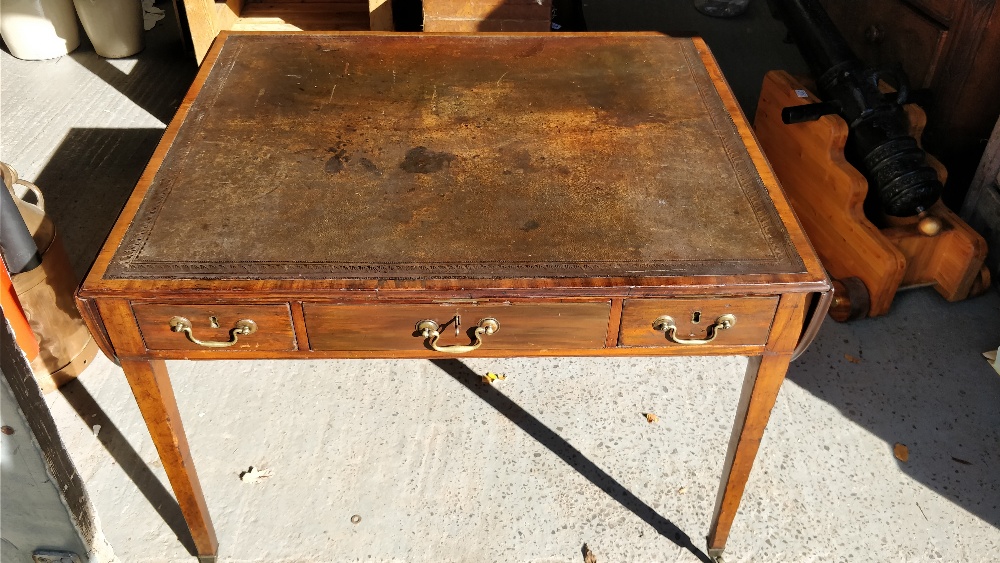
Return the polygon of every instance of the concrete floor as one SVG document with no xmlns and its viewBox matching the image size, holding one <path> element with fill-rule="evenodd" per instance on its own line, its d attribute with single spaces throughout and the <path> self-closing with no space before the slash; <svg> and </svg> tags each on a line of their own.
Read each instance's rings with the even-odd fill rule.
<svg viewBox="0 0 1000 563">
<path fill-rule="evenodd" d="M 582 561 L 581 546 L 586 542 L 601 561 L 704 562 L 704 542 L 744 367 L 743 358 L 696 359 L 583 359 L 420 361 L 169 362 L 170 372 L 226 562 L 399 561 Z M 730 539 L 728 561 L 786 562 L 894 560 L 986 563 L 1000 560 L 1000 379 L 979 354 L 1000 344 L 1000 296 L 994 291 L 971 301 L 948 305 L 930 289 L 902 293 L 889 316 L 846 324 L 826 323 L 813 347 L 793 365 L 777 403 Z M 180 51 L 168 18 L 146 36 L 151 45 L 135 59 L 107 62 L 86 46 L 59 61 L 22 62 L 0 52 L 1 158 L 42 188 L 80 274 L 86 270 L 196 70 Z M 189 561 L 189 539 L 154 449 L 120 370 L 101 356 L 78 381 L 47 400 L 101 518 L 106 536 L 121 562 Z M 747 110 L 751 110 L 764 69 L 800 65 L 780 40 L 783 33 L 755 2 L 749 17 L 730 21 L 701 18 L 684 3 L 589 1 L 590 29 L 691 29 L 706 35 Z M 239 479 L 251 465 L 273 474 L 253 485 Z M 508 374 L 507 379 L 487 387 L 478 378 L 486 370 Z M 909 462 L 899 462 L 891 452 L 896 442 L 909 446 Z M 659 414 L 659 423 L 646 423 L 644 412 Z"/>
</svg>

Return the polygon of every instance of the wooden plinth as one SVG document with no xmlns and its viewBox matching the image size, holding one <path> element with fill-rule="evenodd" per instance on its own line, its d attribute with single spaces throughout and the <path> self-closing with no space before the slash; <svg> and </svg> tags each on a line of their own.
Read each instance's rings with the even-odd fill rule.
<svg viewBox="0 0 1000 563">
<path fill-rule="evenodd" d="M 839 320 L 861 316 L 878 316 L 888 312 L 898 289 L 931 285 L 948 301 L 957 301 L 982 292 L 989 284 L 989 272 L 982 266 L 988 249 L 985 240 L 939 201 L 920 217 L 878 227 L 864 214 L 863 205 L 869 187 L 865 177 L 845 160 L 844 149 L 849 127 L 839 116 L 829 115 L 812 122 L 787 125 L 780 120 L 782 108 L 821 101 L 785 71 L 772 71 L 765 76 L 754 125 L 759 141 L 803 226 L 831 276 L 838 280 L 851 280 L 845 284 L 848 294 L 839 297 L 841 315 L 834 315 Z M 925 113 L 914 104 L 906 107 L 911 125 L 911 134 L 919 140 L 926 121 Z M 928 159 L 944 184 L 947 170 L 929 154 Z M 850 312 L 850 300 L 867 299 L 867 306 Z"/>
</svg>

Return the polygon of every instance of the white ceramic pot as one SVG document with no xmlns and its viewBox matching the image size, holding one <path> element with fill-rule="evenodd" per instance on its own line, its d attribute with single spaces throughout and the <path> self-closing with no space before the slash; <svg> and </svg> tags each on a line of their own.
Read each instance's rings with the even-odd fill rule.
<svg viewBox="0 0 1000 563">
<path fill-rule="evenodd" d="M 73 9 L 72 0 L 3 0 L 0 4 L 0 34 L 14 57 L 27 60 L 39 60 L 55 58 L 66 54 L 76 49 L 80 42 L 76 14 Z"/>
<path fill-rule="evenodd" d="M 98 55 L 108 58 L 120 58 L 133 55 L 143 49 L 143 13 L 140 0 L 73 0 L 78 15 L 86 33 Z"/>
</svg>

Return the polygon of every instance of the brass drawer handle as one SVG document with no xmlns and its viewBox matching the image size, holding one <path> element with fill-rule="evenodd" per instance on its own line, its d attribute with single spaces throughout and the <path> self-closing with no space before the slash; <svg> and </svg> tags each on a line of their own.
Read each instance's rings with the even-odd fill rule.
<svg viewBox="0 0 1000 563">
<path fill-rule="evenodd" d="M 187 339 L 193 343 L 204 347 L 219 348 L 229 347 L 236 344 L 239 336 L 249 335 L 257 331 L 257 325 L 253 320 L 245 319 L 237 321 L 230 332 L 231 338 L 229 341 L 202 341 L 194 337 L 192 330 L 192 324 L 187 318 L 176 316 L 169 320 L 170 329 L 174 332 L 182 332 L 186 335 Z"/>
<path fill-rule="evenodd" d="M 483 336 L 491 335 L 497 332 L 500 327 L 499 322 L 494 318 L 485 318 L 480 320 L 474 333 L 475 337 L 475 341 L 470 345 L 437 346 L 437 342 L 440 336 L 439 330 L 440 326 L 438 323 L 432 320 L 423 320 L 417 323 L 416 330 L 427 340 L 427 344 L 434 350 L 439 352 L 453 354 L 463 354 L 477 350 L 483 343 Z"/>
<path fill-rule="evenodd" d="M 724 314 L 716 319 L 716 320 L 708 329 L 708 338 L 704 339 L 684 339 L 677 337 L 676 333 L 677 327 L 672 317 L 666 315 L 659 317 L 654 321 L 652 326 L 654 330 L 664 332 L 666 339 L 677 344 L 688 345 L 702 345 L 711 343 L 716 337 L 720 331 L 730 329 L 736 322 L 736 317 L 732 314 Z"/>
</svg>

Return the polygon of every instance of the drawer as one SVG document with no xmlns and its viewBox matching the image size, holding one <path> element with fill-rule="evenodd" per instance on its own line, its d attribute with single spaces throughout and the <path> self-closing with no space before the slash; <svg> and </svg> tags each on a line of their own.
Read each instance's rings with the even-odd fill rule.
<svg viewBox="0 0 1000 563">
<path fill-rule="evenodd" d="M 478 303 L 371 305 L 304 304 L 305 321 L 311 348 L 318 351 L 380 351 L 384 350 L 417 351 L 429 350 L 426 340 L 416 328 L 417 322 L 433 319 L 440 326 L 437 346 L 470 346 L 475 340 L 475 330 L 480 319 L 495 318 L 500 328 L 493 334 L 483 336 L 480 351 L 503 350 L 515 353 L 520 350 L 558 349 L 571 350 L 604 348 L 610 312 L 610 301 L 579 303 L 514 303 L 482 302 Z M 455 318 L 459 321 L 458 336 L 455 329 Z"/>
<path fill-rule="evenodd" d="M 958 0 L 905 0 L 909 3 L 921 9 L 936 20 L 945 24 L 950 22 L 955 11 L 955 5 Z"/>
<path fill-rule="evenodd" d="M 262 305 L 200 305 L 135 303 L 132 308 L 148 350 L 220 350 L 244 351 L 248 350 L 281 351 L 296 350 L 295 338 L 288 304 Z M 240 320 L 252 320 L 257 329 L 250 334 L 235 334 L 237 340 L 234 344 L 225 346 L 211 346 L 213 342 L 223 343 L 230 342 L 234 335 L 234 328 Z M 177 317 L 187 319 L 190 324 L 192 337 L 205 343 L 201 345 L 191 341 L 184 332 L 176 332 L 171 329 L 171 320 Z"/>
<path fill-rule="evenodd" d="M 676 329 L 674 333 L 678 339 L 708 339 L 713 331 L 716 335 L 710 345 L 728 346 L 765 345 L 778 302 L 778 297 L 747 297 L 727 298 L 713 297 L 709 298 L 644 299 L 628 299 L 624 302 L 619 342 L 619 346 L 642 347 L 685 346 L 668 340 L 664 331 L 654 328 L 654 323 L 663 316 L 670 316 Z M 723 330 L 709 330 L 722 315 L 732 315 L 735 319 L 730 328 Z"/>
</svg>

